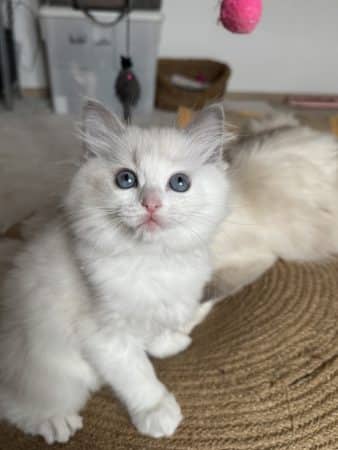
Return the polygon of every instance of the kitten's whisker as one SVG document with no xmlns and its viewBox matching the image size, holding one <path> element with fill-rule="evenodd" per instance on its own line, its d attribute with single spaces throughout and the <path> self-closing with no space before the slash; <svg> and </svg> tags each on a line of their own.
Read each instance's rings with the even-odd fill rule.
<svg viewBox="0 0 338 450">
<path fill-rule="evenodd" d="M 183 229 L 184 233 L 192 233 L 201 243 L 205 244 L 205 240 L 204 240 L 190 225 L 189 230 L 185 228 Z M 177 226 L 178 225 L 184 225 L 184 222 L 178 220 L 172 217 L 171 218 Z"/>
</svg>

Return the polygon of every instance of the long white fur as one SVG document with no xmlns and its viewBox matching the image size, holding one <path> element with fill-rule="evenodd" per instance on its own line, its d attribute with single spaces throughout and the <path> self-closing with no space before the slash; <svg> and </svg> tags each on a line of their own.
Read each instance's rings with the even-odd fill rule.
<svg viewBox="0 0 338 450">
<path fill-rule="evenodd" d="M 141 130 L 135 127 L 126 128 L 99 104 L 89 102 L 85 116 L 83 133 L 89 156 L 73 179 L 63 204 L 63 213 L 45 226 L 15 259 L 15 266 L 6 283 L 1 307 L 0 334 L 0 415 L 27 433 L 43 436 L 47 443 L 66 442 L 82 425 L 80 413 L 90 393 L 107 383 L 126 407 L 134 424 L 141 433 L 156 437 L 172 435 L 182 418 L 181 410 L 174 397 L 157 378 L 148 356 L 166 357 L 183 350 L 190 345 L 189 326 L 199 314 L 199 302 L 204 284 L 210 280 L 212 269 L 209 256 L 209 241 L 226 213 L 228 186 L 221 157 L 223 119 L 216 107 L 202 114 L 187 132 L 168 129 Z M 145 213 L 140 201 L 144 188 L 154 188 L 163 202 L 159 215 L 163 226 L 154 232 L 139 226 Z M 122 190 L 115 185 L 115 175 L 120 168 L 130 168 L 138 175 L 139 184 L 137 188 Z M 189 173 L 192 187 L 184 194 L 168 190 L 168 179 L 175 172 Z M 214 138 L 204 139 L 211 131 Z"/>
<path fill-rule="evenodd" d="M 338 253 L 338 141 L 334 136 L 300 125 L 294 117 L 274 115 L 262 121 L 253 121 L 247 129 L 248 134 L 240 139 L 229 151 L 231 158 L 230 168 L 228 172 L 231 189 L 229 200 L 231 211 L 213 240 L 212 249 L 215 271 L 212 287 L 221 298 L 232 294 L 253 281 L 274 264 L 278 258 L 291 261 L 322 261 Z"/>
</svg>

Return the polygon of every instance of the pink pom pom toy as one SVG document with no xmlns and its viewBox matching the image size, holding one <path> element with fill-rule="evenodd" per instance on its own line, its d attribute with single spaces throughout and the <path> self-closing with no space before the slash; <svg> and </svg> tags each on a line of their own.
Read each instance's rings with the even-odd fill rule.
<svg viewBox="0 0 338 450">
<path fill-rule="evenodd" d="M 262 0 L 223 0 L 221 5 L 220 16 L 220 20 L 225 28 L 234 33 L 249 33 L 253 31 L 260 19 L 262 12 Z"/>
</svg>

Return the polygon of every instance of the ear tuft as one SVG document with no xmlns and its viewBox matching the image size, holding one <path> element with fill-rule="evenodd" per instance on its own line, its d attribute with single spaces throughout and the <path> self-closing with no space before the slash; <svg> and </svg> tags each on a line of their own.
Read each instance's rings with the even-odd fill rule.
<svg viewBox="0 0 338 450">
<path fill-rule="evenodd" d="M 215 104 L 205 108 L 197 114 L 191 124 L 187 127 L 186 131 L 189 135 L 193 143 L 198 149 L 202 158 L 204 163 L 216 163 L 222 160 L 223 156 L 223 149 L 226 142 L 233 137 L 226 130 L 224 111 L 222 104 Z"/>
<path fill-rule="evenodd" d="M 82 136 L 88 156 L 97 156 L 108 151 L 113 141 L 120 137 L 124 132 L 126 128 L 117 116 L 110 111 L 101 103 L 92 99 L 88 99 L 82 111 Z"/>
</svg>

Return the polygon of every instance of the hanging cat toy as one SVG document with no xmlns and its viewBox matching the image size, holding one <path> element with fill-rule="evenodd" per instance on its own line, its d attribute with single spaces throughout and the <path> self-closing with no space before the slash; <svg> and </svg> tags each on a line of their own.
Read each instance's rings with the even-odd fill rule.
<svg viewBox="0 0 338 450">
<path fill-rule="evenodd" d="M 133 70 L 133 64 L 130 52 L 131 29 L 130 14 L 132 10 L 132 4 L 133 0 L 124 0 L 124 5 L 117 17 L 110 22 L 100 22 L 90 11 L 88 5 L 92 3 L 93 0 L 81 0 L 81 5 L 79 4 L 79 0 L 76 0 L 77 7 L 81 9 L 87 17 L 89 19 L 94 23 L 102 27 L 112 27 L 118 25 L 124 18 L 126 21 L 126 54 L 120 57 L 121 68 L 115 83 L 114 89 L 117 97 L 122 105 L 124 118 L 127 123 L 131 123 L 132 111 L 132 107 L 135 107 L 139 100 L 141 93 L 141 89 L 140 84 Z M 113 3 L 112 0 L 105 1 L 95 0 L 95 8 L 106 9 L 110 2 Z"/>
<path fill-rule="evenodd" d="M 140 95 L 140 85 L 135 74 L 132 69 L 133 65 L 130 53 L 130 36 L 131 32 L 130 27 L 130 0 L 128 0 L 126 20 L 126 56 L 121 56 L 121 69 L 116 81 L 115 86 L 116 94 L 122 104 L 124 118 L 127 122 L 131 122 L 131 113 L 132 109 L 138 102 Z M 234 33 L 248 33 L 252 32 L 260 20 L 262 12 L 262 0 L 223 0 L 220 9 L 220 20 L 225 28 Z"/>
<path fill-rule="evenodd" d="M 128 0 L 127 4 L 126 25 L 126 56 L 121 56 L 121 68 L 115 84 L 115 91 L 118 98 L 122 105 L 124 118 L 127 123 L 131 123 L 131 115 L 132 107 L 135 107 L 140 97 L 140 91 L 141 91 L 139 82 L 132 68 L 133 66 L 132 59 L 130 53 L 130 43 L 131 31 L 130 22 L 131 0 Z"/>
<path fill-rule="evenodd" d="M 234 33 L 246 34 L 252 32 L 256 27 L 260 20 L 262 13 L 262 0 L 223 0 L 220 7 L 220 14 L 219 19 L 223 26 L 228 30 Z"/>
</svg>

